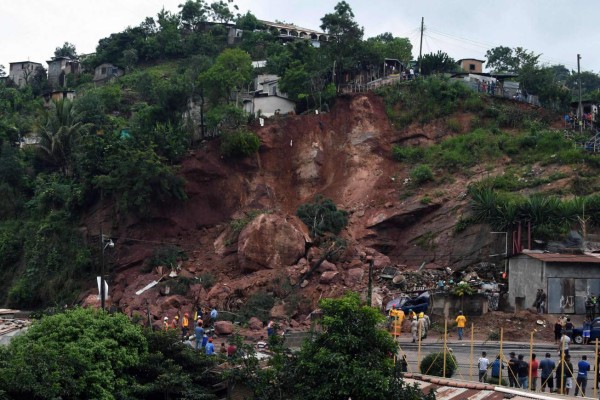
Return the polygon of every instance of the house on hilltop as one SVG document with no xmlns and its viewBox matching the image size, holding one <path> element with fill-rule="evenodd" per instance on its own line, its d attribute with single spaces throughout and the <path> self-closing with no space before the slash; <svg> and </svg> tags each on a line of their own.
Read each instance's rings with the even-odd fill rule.
<svg viewBox="0 0 600 400">
<path fill-rule="evenodd" d="M 14 62 L 9 64 L 9 79 L 13 81 L 18 87 L 22 88 L 29 84 L 38 71 L 43 71 L 44 69 L 41 63 L 34 62 L 28 61 L 23 61 L 19 62 Z"/>
<path fill-rule="evenodd" d="M 59 57 L 52 57 L 52 59 L 48 61 L 48 80 L 52 87 L 56 88 L 68 86 L 67 85 L 66 75 L 72 74 L 77 75 L 81 73 L 81 66 L 79 60 L 70 58 L 70 57 L 61 56 Z"/>
<path fill-rule="evenodd" d="M 124 75 L 124 70 L 110 63 L 104 63 L 94 68 L 94 73 L 93 82 L 98 86 L 102 85 Z"/>
<path fill-rule="evenodd" d="M 293 24 L 284 23 L 259 20 L 259 22 L 266 26 L 270 30 L 277 33 L 278 37 L 283 41 L 304 40 L 310 40 L 312 45 L 315 47 L 319 47 L 321 42 L 329 41 L 329 37 L 326 33 L 310 29 L 299 27 Z"/>
<path fill-rule="evenodd" d="M 246 112 L 256 114 L 260 111 L 261 115 L 268 117 L 278 114 L 286 114 L 295 111 L 295 102 L 287 98 L 287 95 L 280 92 L 278 84 L 280 77 L 276 75 L 263 74 L 258 76 L 254 81 L 254 91 L 250 92 L 243 100 L 243 107 Z"/>
<path fill-rule="evenodd" d="M 472 73 L 482 73 L 483 71 L 483 63 L 486 61 L 472 58 L 468 58 L 466 59 L 461 59 L 457 60 L 457 62 L 462 70 L 465 72 Z"/>
</svg>

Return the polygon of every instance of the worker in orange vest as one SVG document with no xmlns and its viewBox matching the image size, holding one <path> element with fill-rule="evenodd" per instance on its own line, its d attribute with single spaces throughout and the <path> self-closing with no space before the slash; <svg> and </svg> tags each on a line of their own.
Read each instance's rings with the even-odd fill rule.
<svg viewBox="0 0 600 400">
<path fill-rule="evenodd" d="M 179 318 L 178 316 L 175 316 L 172 321 L 171 324 L 172 329 L 176 329 L 178 324 Z"/>
<path fill-rule="evenodd" d="M 163 329 L 166 331 L 168 331 L 169 327 L 168 317 L 164 317 L 163 324 Z"/>
<path fill-rule="evenodd" d="M 188 317 L 189 319 L 189 314 L 187 313 L 185 313 L 182 322 L 182 341 L 185 340 L 186 337 L 188 333 L 189 327 L 189 322 Z"/>
</svg>

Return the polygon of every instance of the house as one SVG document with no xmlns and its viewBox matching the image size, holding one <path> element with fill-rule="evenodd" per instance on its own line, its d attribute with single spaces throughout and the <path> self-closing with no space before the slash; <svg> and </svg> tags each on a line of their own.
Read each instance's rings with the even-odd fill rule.
<svg viewBox="0 0 600 400">
<path fill-rule="evenodd" d="M 52 102 L 57 102 L 61 100 L 65 100 L 73 101 L 75 97 L 75 91 L 71 90 L 55 90 L 44 94 L 44 106 L 49 108 Z"/>
<path fill-rule="evenodd" d="M 468 59 L 459 59 L 457 62 L 462 70 L 465 72 L 472 73 L 482 73 L 483 71 L 483 63 L 486 61 L 484 60 L 475 59 L 471 58 L 466 58 Z"/>
<path fill-rule="evenodd" d="M 547 312 L 551 314 L 556 313 L 566 313 L 585 314 L 585 299 L 588 294 L 600 294 L 600 257 L 589 254 L 566 254 L 524 250 L 524 252 L 510 258 L 508 266 L 508 277 L 509 283 L 508 304 L 517 311 L 533 307 L 538 289 L 543 289 L 547 296 Z"/>
<path fill-rule="evenodd" d="M 287 95 L 280 92 L 278 82 L 280 78 L 277 75 L 263 74 L 258 76 L 254 81 L 254 91 L 248 94 L 243 100 L 244 110 L 249 113 L 256 114 L 260 111 L 261 115 L 268 117 L 278 114 L 286 114 L 295 111 L 295 103 L 287 98 Z"/>
<path fill-rule="evenodd" d="M 81 66 L 79 60 L 70 58 L 70 57 L 61 56 L 59 57 L 52 57 L 52 59 L 48 61 L 48 80 L 52 87 L 56 88 L 61 87 L 66 87 L 67 85 L 66 75 L 72 74 L 77 75 L 81 73 Z"/>
<path fill-rule="evenodd" d="M 93 82 L 97 85 L 102 85 L 115 79 L 123 75 L 124 75 L 124 70 L 110 63 L 104 63 L 94 68 L 94 73 Z"/>
<path fill-rule="evenodd" d="M 598 103 L 593 101 L 585 100 L 581 102 L 582 108 L 582 114 L 591 114 L 593 120 L 597 119 L 599 108 Z M 574 114 L 578 114 L 579 102 L 575 101 L 570 103 L 570 106 Z"/>
<path fill-rule="evenodd" d="M 320 42 L 328 41 L 329 37 L 326 33 L 299 27 L 293 24 L 289 24 L 277 22 L 272 22 L 263 20 L 259 20 L 259 22 L 266 26 L 270 30 L 275 33 L 277 33 L 279 38 L 284 41 L 303 40 L 310 40 L 312 45 L 315 47 L 320 47 Z"/>
<path fill-rule="evenodd" d="M 20 62 L 14 62 L 9 64 L 9 79 L 13 81 L 18 87 L 22 88 L 26 86 L 32 79 L 35 74 L 40 70 L 45 72 L 43 67 L 41 63 L 32 62 L 28 61 L 24 61 Z"/>
</svg>

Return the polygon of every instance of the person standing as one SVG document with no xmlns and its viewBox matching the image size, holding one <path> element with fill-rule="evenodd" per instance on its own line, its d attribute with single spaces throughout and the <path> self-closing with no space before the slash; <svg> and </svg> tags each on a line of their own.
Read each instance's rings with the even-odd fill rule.
<svg viewBox="0 0 600 400">
<path fill-rule="evenodd" d="M 531 390 L 536 392 L 537 388 L 537 381 L 538 375 L 539 363 L 536 358 L 536 354 L 534 353 L 533 352 L 529 366 L 530 372 L 531 386 Z"/>
<path fill-rule="evenodd" d="M 590 339 L 591 327 L 592 323 L 591 322 L 590 316 L 588 315 L 583 323 L 582 338 L 583 336 L 583 344 L 588 344 Z"/>
<path fill-rule="evenodd" d="M 213 308 L 210 313 L 211 321 L 213 325 L 215 321 L 216 321 L 218 316 L 218 312 L 217 312 L 216 308 Z"/>
<path fill-rule="evenodd" d="M 267 334 L 269 338 L 275 333 L 275 325 L 273 320 L 270 320 L 267 325 Z"/>
<path fill-rule="evenodd" d="M 232 342 L 231 342 L 228 347 L 227 350 L 227 357 L 231 358 L 235 356 L 237 351 L 237 346 Z"/>
<path fill-rule="evenodd" d="M 562 334 L 562 322 L 560 318 L 557 318 L 557 319 L 554 325 L 554 332 L 555 344 L 559 344 L 560 339 Z"/>
<path fill-rule="evenodd" d="M 423 340 L 427 333 L 426 324 L 424 318 L 421 317 L 422 312 L 421 314 L 419 314 L 419 315 L 417 323 L 418 323 L 418 332 L 420 339 L 418 340 Z"/>
<path fill-rule="evenodd" d="M 478 361 L 478 368 L 479 372 L 478 377 L 480 382 L 484 382 L 487 377 L 487 370 L 489 365 L 489 361 L 487 357 L 485 356 L 487 355 L 485 351 L 484 351 Z"/>
<path fill-rule="evenodd" d="M 582 355 L 582 359 L 578 364 L 578 371 L 576 380 L 575 395 L 576 398 L 580 390 L 583 397 L 585 397 L 585 393 L 586 389 L 588 376 L 587 375 L 590 370 L 591 366 L 587 360 L 587 355 Z"/>
<path fill-rule="evenodd" d="M 418 332 L 418 323 L 416 315 L 415 317 L 413 317 L 410 325 L 412 337 L 412 343 L 415 343 L 417 338 Z"/>
<path fill-rule="evenodd" d="M 501 369 L 504 369 L 504 365 L 501 361 L 500 359 L 500 355 L 499 354 L 491 365 L 491 378 L 495 380 L 494 383 L 501 384 L 500 379 L 500 373 Z"/>
<path fill-rule="evenodd" d="M 223 357 L 227 356 L 227 349 L 225 345 L 225 342 L 222 342 L 219 351 L 219 355 Z"/>
<path fill-rule="evenodd" d="M 557 387 L 560 394 L 569 395 L 569 392 L 572 387 L 573 366 L 570 360 L 570 355 L 564 355 L 564 361 L 561 361 L 558 366 L 556 372 Z"/>
<path fill-rule="evenodd" d="M 528 384 L 529 364 L 525 361 L 524 360 L 524 355 L 519 353 L 518 358 L 518 367 L 517 371 L 519 387 L 523 389 L 527 389 L 528 388 Z"/>
<path fill-rule="evenodd" d="M 187 337 L 189 330 L 189 314 L 187 313 L 185 313 L 183 318 L 182 321 L 181 330 L 182 328 L 182 342 Z"/>
<path fill-rule="evenodd" d="M 457 326 L 458 340 L 462 340 L 463 338 L 463 330 L 466 324 L 466 317 L 464 316 L 462 311 L 459 311 L 459 314 L 456 319 Z"/>
<path fill-rule="evenodd" d="M 164 331 L 168 331 L 169 329 L 169 324 L 168 317 L 164 317 L 163 322 L 163 329 Z"/>
<path fill-rule="evenodd" d="M 195 342 L 196 346 L 195 347 L 197 351 L 201 346 L 201 343 L 203 339 L 204 335 L 204 330 L 203 325 L 201 320 L 197 321 L 197 325 L 194 330 L 195 336 Z"/>
<path fill-rule="evenodd" d="M 518 382 L 517 377 L 519 360 L 516 357 L 514 352 L 510 352 L 510 358 L 508 364 L 508 372 L 509 386 L 512 387 L 518 387 Z"/>
<path fill-rule="evenodd" d="M 538 312 L 541 314 L 544 314 L 546 309 L 547 296 L 543 289 L 540 289 L 540 297 L 539 308 Z"/>
<path fill-rule="evenodd" d="M 551 353 L 546 353 L 544 359 L 540 362 L 539 367 L 541 371 L 541 391 L 544 392 L 547 385 L 549 392 L 553 392 L 554 388 L 554 383 L 553 372 L 556 367 L 555 362 L 551 358 Z"/>
<path fill-rule="evenodd" d="M 563 333 L 559 343 L 559 350 L 558 348 L 559 353 L 563 352 L 564 350 L 565 355 L 569 355 L 569 344 L 571 340 L 566 331 Z"/>
<path fill-rule="evenodd" d="M 175 330 L 177 329 L 177 327 L 179 320 L 179 316 L 176 315 L 172 320 L 171 324 L 171 328 Z"/>
</svg>

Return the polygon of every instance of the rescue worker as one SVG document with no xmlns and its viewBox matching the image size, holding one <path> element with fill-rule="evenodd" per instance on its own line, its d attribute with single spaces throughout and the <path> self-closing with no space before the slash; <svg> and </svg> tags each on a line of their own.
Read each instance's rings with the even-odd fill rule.
<svg viewBox="0 0 600 400">
<path fill-rule="evenodd" d="M 182 326 L 182 342 L 187 337 L 189 329 L 189 314 L 187 313 L 185 313 L 183 318 L 181 328 Z"/>
<path fill-rule="evenodd" d="M 177 329 L 178 321 L 179 323 L 179 316 L 175 316 L 172 321 L 171 324 L 171 328 L 173 329 Z"/>
<path fill-rule="evenodd" d="M 418 323 L 417 327 L 419 335 L 420 333 L 420 338 L 423 339 L 426 335 L 426 331 L 425 320 L 423 317 L 419 317 L 417 323 Z M 420 315 L 423 314 L 422 312 Z"/>
<path fill-rule="evenodd" d="M 417 318 L 418 317 L 414 316 L 411 321 L 410 328 L 411 326 L 412 342 L 413 343 L 415 343 L 417 338 L 418 332 L 418 325 Z"/>
<path fill-rule="evenodd" d="M 169 327 L 168 317 L 164 317 L 163 322 L 163 329 L 164 331 L 168 331 Z"/>
</svg>

